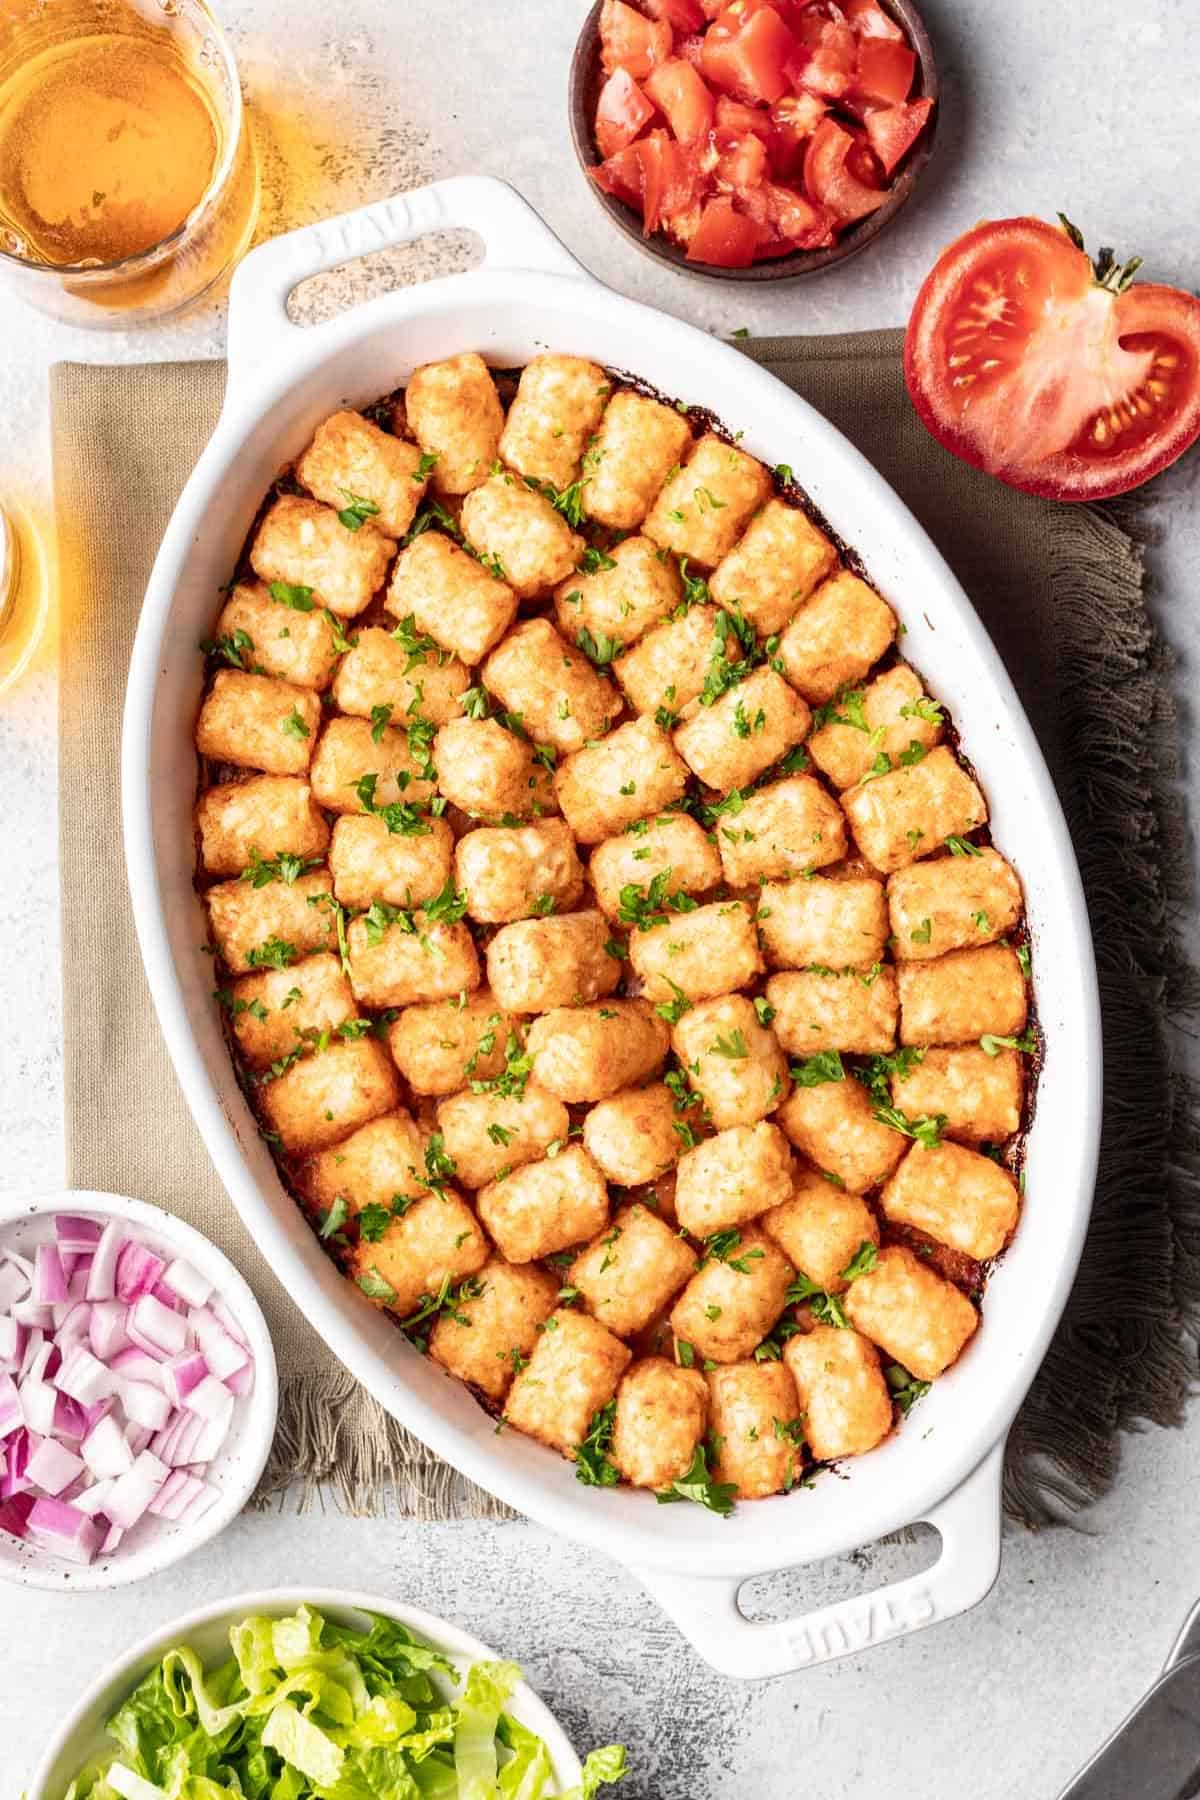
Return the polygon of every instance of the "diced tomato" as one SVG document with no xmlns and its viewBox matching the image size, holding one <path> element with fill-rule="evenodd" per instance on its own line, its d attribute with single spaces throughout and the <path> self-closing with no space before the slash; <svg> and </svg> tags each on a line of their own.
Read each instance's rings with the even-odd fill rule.
<svg viewBox="0 0 1200 1800">
<path fill-rule="evenodd" d="M 710 21 L 715 20 L 726 7 L 727 0 L 698 0 L 706 19 Z"/>
<path fill-rule="evenodd" d="M 744 134 L 749 133 L 762 137 L 764 141 L 769 141 L 772 135 L 772 117 L 760 108 L 744 104 L 724 95 L 719 95 L 716 102 L 716 126 L 719 131 Z"/>
<path fill-rule="evenodd" d="M 602 190 L 631 205 L 641 213 L 644 183 L 642 165 L 636 145 L 631 145 L 611 156 L 600 165 L 589 170 L 591 177 Z"/>
<path fill-rule="evenodd" d="M 846 169 L 848 174 L 867 188 L 881 188 L 885 186 L 884 172 L 871 146 L 865 129 L 860 126 L 846 127 L 852 140 L 852 145 L 846 155 Z"/>
<path fill-rule="evenodd" d="M 699 0 L 641 0 L 645 11 L 653 19 L 666 21 L 675 33 L 686 34 L 702 31 L 705 22 L 706 14 Z"/>
<path fill-rule="evenodd" d="M 754 133 L 734 133 L 718 127 L 714 135 L 714 143 L 718 153 L 715 174 L 716 181 L 725 188 L 740 190 L 757 186 L 765 179 L 767 172 L 767 148 L 763 139 Z"/>
<path fill-rule="evenodd" d="M 854 90 L 889 105 L 899 105 L 906 100 L 911 88 L 916 65 L 915 53 L 905 45 L 888 40 L 867 38 L 859 42 L 857 63 L 853 83 Z"/>
<path fill-rule="evenodd" d="M 703 69 L 702 59 L 705 39 L 703 33 L 696 33 L 688 36 L 677 38 L 675 45 L 676 54 L 699 72 Z"/>
<path fill-rule="evenodd" d="M 836 99 L 846 93 L 853 82 L 858 52 L 858 44 L 849 25 L 840 19 L 824 21 L 818 41 L 806 59 L 792 64 L 789 71 L 793 86 Z"/>
<path fill-rule="evenodd" d="M 699 174 L 694 153 L 671 138 L 665 131 L 655 130 L 632 146 L 639 159 L 642 175 L 644 232 L 648 235 L 694 204 L 698 197 Z"/>
<path fill-rule="evenodd" d="M 803 92 L 797 95 L 784 97 L 770 110 L 770 156 L 775 173 L 787 180 L 800 177 L 807 141 L 827 111 L 827 104 L 817 96 Z"/>
<path fill-rule="evenodd" d="M 625 69 L 617 69 L 607 80 L 600 94 L 595 123 L 596 142 L 602 157 L 609 158 L 632 142 L 654 115 L 654 106 Z"/>
<path fill-rule="evenodd" d="M 787 253 L 802 248 L 824 247 L 835 242 L 834 222 L 828 213 L 794 188 L 767 182 L 756 188 L 743 191 L 737 196 L 739 207 L 754 220 L 760 231 L 760 254 L 783 254 L 783 250 L 771 247 L 783 244 Z"/>
<path fill-rule="evenodd" d="M 843 10 L 848 21 L 859 37 L 904 42 L 904 32 L 874 0 L 843 0 Z"/>
<path fill-rule="evenodd" d="M 831 117 L 821 122 L 809 143 L 804 163 L 804 181 L 808 194 L 821 205 L 827 208 L 841 224 L 850 223 L 866 216 L 880 207 L 887 197 L 886 191 L 869 186 L 854 175 L 847 166 L 848 158 L 855 147 L 855 139 Z"/>
<path fill-rule="evenodd" d="M 652 68 L 670 57 L 673 45 L 672 29 L 666 21 L 652 21 L 622 0 L 603 0 L 600 24 L 602 63 L 607 75 L 622 67 L 634 80 L 644 80 Z"/>
<path fill-rule="evenodd" d="M 744 102 L 771 105 L 790 89 L 785 70 L 798 53 L 797 42 L 774 7 L 751 0 L 737 0 L 722 13 L 706 34 L 703 56 L 704 72 L 711 83 Z"/>
<path fill-rule="evenodd" d="M 886 175 L 890 176 L 923 130 L 934 104 L 931 99 L 920 99 L 904 105 L 875 110 L 866 118 L 865 125 L 868 140 Z"/>
<path fill-rule="evenodd" d="M 754 260 L 759 234 L 753 220 L 738 213 L 728 197 L 720 196 L 708 201 L 704 207 L 698 226 L 688 246 L 686 259 L 719 267 L 748 267 Z"/>
<path fill-rule="evenodd" d="M 646 94 L 666 117 L 674 135 L 682 143 L 695 143 L 702 139 L 712 127 L 714 115 L 714 98 L 700 74 L 683 59 L 673 58 L 653 69 L 646 80 Z"/>
</svg>

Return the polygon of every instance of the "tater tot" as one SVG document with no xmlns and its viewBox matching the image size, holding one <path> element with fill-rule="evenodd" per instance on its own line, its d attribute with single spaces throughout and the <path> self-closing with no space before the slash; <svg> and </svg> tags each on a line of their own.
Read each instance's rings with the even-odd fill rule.
<svg viewBox="0 0 1200 1800">
<path fill-rule="evenodd" d="M 534 757 L 533 746 L 502 727 L 496 719 L 461 718 L 453 720 L 438 731 L 433 752 L 441 794 L 469 816 L 488 822 L 509 824 L 557 810 L 554 788 L 550 774 Z"/>
<path fill-rule="evenodd" d="M 337 900 L 345 907 L 362 910 L 377 900 L 389 906 L 411 907 L 432 899 L 444 889 L 450 876 L 454 843 L 450 827 L 443 818 L 426 818 L 427 831 L 411 835 L 389 832 L 383 818 L 362 814 L 347 814 L 336 819 L 329 851 L 329 864 Z"/>
<path fill-rule="evenodd" d="M 901 963 L 898 967 L 901 1042 L 906 1045 L 952 1045 L 980 1039 L 983 1035 L 1012 1036 L 1021 1033 L 1027 1021 L 1028 1001 L 1026 985 L 1015 950 L 1005 944 L 995 944 L 976 949 L 957 950 L 928 963 Z"/>
<path fill-rule="evenodd" d="M 696 1004 L 675 1023 L 671 1035 L 672 1048 L 685 1069 L 689 1083 L 701 1096 L 713 1124 L 719 1131 L 737 1125 L 753 1125 L 773 1111 L 786 1094 L 788 1084 L 786 1059 L 774 1033 L 760 1022 L 754 1003 L 744 995 L 729 994 Z"/>
<path fill-rule="evenodd" d="M 643 536 L 625 538 L 604 555 L 598 568 L 591 572 L 577 571 L 557 588 L 554 611 L 561 634 L 574 645 L 586 631 L 595 642 L 609 648 L 630 646 L 675 609 L 682 599 L 682 583 L 675 560 Z"/>
<path fill-rule="evenodd" d="M 895 1047 L 898 1009 L 896 971 L 889 964 L 877 969 L 874 963 L 868 971 L 836 970 L 820 965 L 817 969 L 791 970 L 769 977 L 765 995 L 775 1011 L 773 1030 L 788 1053 L 806 1058 L 829 1049 L 867 1054 L 888 1052 Z"/>
<path fill-rule="evenodd" d="M 846 855 L 846 824 L 838 804 L 813 777 L 800 773 L 769 784 L 746 798 L 739 810 L 726 812 L 718 821 L 717 842 L 726 880 L 738 887 L 754 882 L 802 874 L 838 861 Z"/>
<path fill-rule="evenodd" d="M 790 1490 L 801 1475 L 803 1431 L 794 1379 L 784 1362 L 747 1362 L 718 1367 L 706 1374 L 709 1390 L 709 1438 L 716 1452 L 709 1471 L 714 1481 L 733 1484 L 738 1499 L 755 1499 Z"/>
<path fill-rule="evenodd" d="M 510 1425 L 563 1452 L 572 1452 L 587 1436 L 592 1417 L 614 1397 L 619 1381 L 633 1356 L 628 1347 L 594 1319 L 573 1309 L 565 1309 L 546 1318 L 527 1367 L 518 1374 L 509 1392 L 504 1417 Z"/>
<path fill-rule="evenodd" d="M 479 960 L 469 928 L 463 923 L 434 922 L 420 910 L 380 929 L 370 918 L 356 917 L 347 928 L 351 984 L 360 1003 L 376 1009 L 451 998 L 480 986 Z"/>
<path fill-rule="evenodd" d="M 453 1000 L 416 1004 L 405 1008 L 389 1028 L 388 1039 L 394 1061 L 415 1093 L 441 1097 L 459 1092 L 469 1080 L 492 1081 L 504 1071 L 509 1034 L 515 1030 L 515 1020 L 501 1011 L 489 989 L 481 988 L 469 994 L 456 996 Z"/>
<path fill-rule="evenodd" d="M 674 745 L 686 763 L 705 785 L 725 791 L 747 787 L 805 737 L 812 719 L 807 705 L 775 671 L 763 665 L 721 696 L 711 707 L 702 707 L 672 733 Z"/>
<path fill-rule="evenodd" d="M 608 952 L 609 928 L 601 913 L 587 910 L 563 916 L 527 919 L 502 927 L 486 948 L 489 984 L 504 1008 L 515 1013 L 541 1013 L 556 1007 L 584 1005 L 612 992 L 622 978 L 619 960 Z"/>
<path fill-rule="evenodd" d="M 524 1164 L 480 1187 L 475 1199 L 480 1216 L 504 1257 L 515 1263 L 528 1263 L 565 1250 L 605 1229 L 608 1219 L 607 1186 L 601 1173 L 583 1147 L 571 1144 L 553 1157 Z"/>
<path fill-rule="evenodd" d="M 720 610 L 710 605 L 692 605 L 683 618 L 669 618 L 645 632 L 641 639 L 615 661 L 612 670 L 635 712 L 653 715 L 660 709 L 675 717 L 702 692 L 714 657 L 722 645 L 716 633 Z"/>
<path fill-rule="evenodd" d="M 859 850 L 872 866 L 888 874 L 937 849 L 948 836 L 965 836 L 987 820 L 987 805 L 978 787 L 947 747 L 939 745 L 917 764 L 896 769 L 842 795 L 842 803 Z"/>
<path fill-rule="evenodd" d="M 808 748 L 814 762 L 839 790 L 851 787 L 871 772 L 880 754 L 884 752 L 895 766 L 904 752 L 919 757 L 920 749 L 930 750 L 942 737 L 943 719 L 942 710 L 925 695 L 921 679 L 906 664 L 898 664 L 862 687 L 840 695 L 817 715 Z"/>
<path fill-rule="evenodd" d="M 194 809 L 204 871 L 215 876 L 236 876 L 249 867 L 255 856 L 267 861 L 283 856 L 305 859 L 323 856 L 329 842 L 329 827 L 314 800 L 309 783 L 296 778 L 264 775 L 208 788 L 200 796 Z"/>
<path fill-rule="evenodd" d="M 461 522 L 465 538 L 480 558 L 520 598 L 527 599 L 546 592 L 565 580 L 581 559 L 586 544 L 542 493 L 533 490 L 518 478 L 501 471 L 470 492 L 463 503 Z"/>
<path fill-rule="evenodd" d="M 310 611 L 298 610 L 276 600 L 263 582 L 238 583 L 223 607 L 213 634 L 216 643 L 228 643 L 241 657 L 245 668 L 320 692 L 329 687 L 337 662 L 335 631 L 329 615 L 313 603 Z"/>
<path fill-rule="evenodd" d="M 881 1250 L 874 1268 L 851 1283 L 843 1304 L 853 1326 L 920 1381 L 933 1381 L 956 1360 L 979 1323 L 979 1314 L 966 1296 L 905 1247 L 890 1246 Z"/>
<path fill-rule="evenodd" d="M 646 1001 L 613 999 L 593 1005 L 557 1007 L 536 1019 L 529 1030 L 527 1044 L 537 1085 L 571 1105 L 598 1101 L 657 1072 L 665 1059 L 669 1044 L 669 1028 Z"/>
<path fill-rule="evenodd" d="M 341 524 L 336 510 L 299 496 L 282 495 L 273 503 L 259 527 L 249 557 L 255 573 L 268 584 L 277 581 L 309 590 L 318 603 L 341 617 L 352 617 L 363 611 L 383 583 L 396 543 L 367 520 L 355 531 Z"/>
<path fill-rule="evenodd" d="M 599 743 L 575 752 L 560 765 L 553 784 L 563 813 L 579 841 L 591 845 L 622 830 L 625 825 L 667 806 L 680 798 L 686 788 L 688 772 L 666 734 L 652 719 L 640 718 L 622 724 Z"/>
<path fill-rule="evenodd" d="M 327 1214 L 340 1198 L 354 1216 L 368 1207 L 381 1207 L 398 1215 L 428 1192 L 425 1161 L 426 1137 L 409 1113 L 401 1108 L 375 1119 L 312 1158 L 306 1174 L 310 1199 Z"/>
<path fill-rule="evenodd" d="M 932 959 L 955 949 L 989 943 L 1004 935 L 1018 921 L 1023 903 L 1020 880 L 1005 859 L 988 847 L 972 846 L 973 854 L 937 856 L 893 872 L 887 883 L 888 904 L 897 957 L 906 960 Z"/>
<path fill-rule="evenodd" d="M 677 1168 L 676 1209 L 680 1224 L 694 1237 L 702 1238 L 753 1219 L 787 1198 L 791 1191 L 793 1158 L 784 1134 L 772 1123 L 760 1122 L 752 1126 L 735 1126 L 699 1143 L 681 1157 Z"/>
<path fill-rule="evenodd" d="M 457 1093 L 437 1106 L 437 1120 L 447 1154 L 456 1165 L 456 1177 L 465 1187 L 480 1188 L 499 1177 L 501 1171 L 540 1159 L 556 1143 L 565 1143 L 571 1123 L 566 1109 L 560 1101 L 530 1084 L 521 1093 L 507 1095 L 492 1091 Z"/>
<path fill-rule="evenodd" d="M 876 1186 L 892 1172 L 906 1149 L 906 1138 L 874 1118 L 872 1103 L 863 1086 L 848 1073 L 843 1080 L 808 1086 L 796 1085 L 776 1117 L 788 1138 L 813 1163 L 850 1192 L 862 1193 Z"/>
<path fill-rule="evenodd" d="M 788 679 L 811 705 L 831 701 L 841 689 L 862 679 L 892 643 L 897 623 L 891 610 L 878 594 L 858 577 L 844 568 L 825 580 L 800 609 L 782 635 L 778 650 Z"/>
<path fill-rule="evenodd" d="M 431 477 L 432 488 L 441 495 L 463 495 L 486 479 L 497 454 L 505 417 L 492 375 L 481 355 L 468 352 L 414 369 L 405 391 L 407 421 L 423 452 L 436 458 Z"/>
<path fill-rule="evenodd" d="M 910 1226 L 982 1263 L 999 1254 L 1015 1229 L 1020 1211 L 1017 1186 L 1008 1170 L 978 1152 L 955 1143 L 944 1142 L 928 1149 L 915 1143 L 880 1193 L 880 1205 L 886 1219 Z"/>
<path fill-rule="evenodd" d="M 618 920 L 623 910 L 622 893 L 626 888 L 638 891 L 626 900 L 644 900 L 654 879 L 665 874 L 667 895 L 695 895 L 716 886 L 721 880 L 721 863 L 717 850 L 698 822 L 688 814 L 676 813 L 634 822 L 620 835 L 600 843 L 591 854 L 588 875 L 600 909 L 612 920 Z"/>
<path fill-rule="evenodd" d="M 529 1360 L 539 1338 L 538 1327 L 552 1314 L 557 1300 L 558 1282 L 545 1270 L 529 1265 L 516 1266 L 493 1254 L 478 1272 L 474 1286 L 480 1291 L 458 1298 L 452 1311 L 439 1311 L 429 1341 L 429 1357 L 494 1401 L 502 1401 L 519 1369 Z"/>
<path fill-rule="evenodd" d="M 820 582 L 837 566 L 837 551 L 827 537 L 799 508 L 772 497 L 751 521 L 744 534 L 716 568 L 708 584 L 713 599 L 728 610 L 740 612 L 762 638 L 779 633 Z"/>
<path fill-rule="evenodd" d="M 398 556 L 384 603 L 387 612 L 401 621 L 411 618 L 417 633 L 426 635 L 465 664 L 476 664 L 503 635 L 515 617 L 518 601 L 513 588 L 490 567 L 486 567 L 440 532 L 430 530 L 417 537 Z"/>
<path fill-rule="evenodd" d="M 883 883 L 866 878 L 832 880 L 817 877 L 807 880 L 768 884 L 763 887 L 757 915 L 769 967 L 805 969 L 814 964 L 833 969 L 868 968 L 882 959 L 889 929 Z"/>
<path fill-rule="evenodd" d="M 398 539 L 409 530 L 429 480 L 419 447 L 388 433 L 357 412 L 341 411 L 324 420 L 296 464 L 296 479 L 317 498 L 337 511 L 361 501 L 369 503 L 368 515 L 387 536 Z"/>
<path fill-rule="evenodd" d="M 316 692 L 266 676 L 230 669 L 218 671 L 202 705 L 194 737 L 198 752 L 211 760 L 278 775 L 301 775 L 308 769 L 321 719 L 321 702 Z"/>
<path fill-rule="evenodd" d="M 876 1447 L 893 1429 L 893 1405 L 874 1344 L 854 1330 L 818 1325 L 812 1331 L 791 1337 L 783 1349 L 784 1360 L 793 1377 L 804 1422 L 804 1435 L 815 1460 L 828 1461 L 866 1453 Z"/>
<path fill-rule="evenodd" d="M 676 1301 L 671 1313 L 671 1326 L 677 1338 L 691 1344 L 697 1357 L 717 1363 L 735 1363 L 748 1357 L 771 1330 L 783 1312 L 795 1270 L 774 1241 L 755 1227 L 745 1227 L 735 1234 L 738 1241 L 719 1255 L 710 1252 Z"/>
<path fill-rule="evenodd" d="M 705 1431 L 708 1408 L 708 1385 L 699 1370 L 682 1368 L 659 1355 L 636 1361 L 624 1376 L 618 1389 L 610 1458 L 625 1480 L 635 1487 L 663 1490 L 688 1472 Z"/>
<path fill-rule="evenodd" d="M 692 1276 L 699 1262 L 695 1251 L 647 1207 L 636 1203 L 620 1210 L 593 1241 L 573 1261 L 566 1280 L 580 1291 L 586 1309 L 617 1336 L 628 1337 L 644 1328 L 664 1308 Z"/>
<path fill-rule="evenodd" d="M 354 999 L 337 957 L 319 953 L 279 969 L 264 969 L 242 976 L 232 985 L 229 1009 L 234 1033 L 243 1056 L 252 1068 L 264 1069 L 356 1016 Z"/>
<path fill-rule="evenodd" d="M 588 517 L 615 530 L 628 531 L 639 525 L 674 468 L 682 463 L 692 438 L 686 417 L 674 408 L 627 390 L 612 396 L 587 456 L 588 480 L 583 491 L 583 510 Z"/>
<path fill-rule="evenodd" d="M 977 1044 L 950 1048 L 932 1048 L 916 1053 L 917 1059 L 902 1074 L 898 1069 L 891 1079 L 892 1104 L 911 1117 L 942 1115 L 946 1121 L 945 1130 L 948 1136 L 974 1142 L 1001 1142 L 1019 1129 L 1023 1088 L 1022 1059 L 1020 1053 L 1005 1048 L 990 1056 Z"/>
<path fill-rule="evenodd" d="M 662 1082 L 643 1087 L 629 1087 L 590 1108 L 583 1122 L 583 1143 L 609 1181 L 626 1186 L 639 1186 L 654 1180 L 671 1168 L 684 1147 L 676 1126 L 675 1098 Z"/>
<path fill-rule="evenodd" d="M 658 1003 L 682 996 L 693 1002 L 716 997 L 750 984 L 762 972 L 763 966 L 751 910 L 743 901 L 713 903 L 674 917 L 645 931 L 633 931 L 629 941 L 629 957 L 647 998 Z"/>
<path fill-rule="evenodd" d="M 798 1173 L 791 1196 L 759 1219 L 760 1228 L 778 1244 L 794 1266 L 820 1288 L 831 1294 L 842 1293 L 847 1285 L 844 1272 L 864 1244 L 879 1245 L 879 1227 L 873 1212 L 860 1195 L 835 1187 L 816 1171 L 807 1169 Z"/>
<path fill-rule="evenodd" d="M 525 732 L 538 743 L 551 744 L 560 754 L 576 751 L 589 741 L 602 736 L 622 709 L 622 700 L 612 683 L 591 664 L 583 651 L 568 643 L 547 619 L 538 617 L 520 622 L 491 653 L 480 671 L 481 681 L 509 712 L 520 717 Z"/>
<path fill-rule="evenodd" d="M 508 923 L 537 914 L 569 911 L 583 892 L 583 872 L 569 828 L 561 819 L 546 819 L 523 825 L 493 828 L 482 827 L 462 835 L 454 852 L 456 886 L 466 896 L 468 916 L 482 923 Z"/>
<path fill-rule="evenodd" d="M 500 440 L 499 455 L 506 464 L 520 474 L 563 491 L 578 477 L 585 447 L 600 421 L 612 386 L 600 365 L 583 358 L 547 352 L 533 357 L 523 368 Z"/>
<path fill-rule="evenodd" d="M 487 1240 L 468 1204 L 453 1191 L 427 1195 L 385 1223 L 379 1235 L 364 1233 L 351 1254 L 350 1266 L 360 1290 L 377 1305 L 403 1319 L 417 1309 L 423 1299 L 436 1298 L 446 1280 L 456 1284 L 468 1280 L 484 1267 L 490 1253 Z M 464 1298 L 474 1291 L 473 1283 Z"/>
<path fill-rule="evenodd" d="M 467 668 L 447 652 L 412 648 L 385 629 L 373 627 L 357 631 L 353 646 L 344 656 L 334 681 L 334 699 L 340 711 L 376 721 L 382 708 L 389 708 L 385 721 L 404 727 L 417 716 L 440 725 L 460 715 L 460 698 L 471 683 Z"/>
<path fill-rule="evenodd" d="M 732 549 L 748 520 L 770 494 L 771 478 L 767 469 L 749 454 L 708 433 L 697 441 L 685 465 L 669 476 L 645 520 L 644 533 L 665 548 L 690 559 L 705 568 L 714 568 Z"/>
<path fill-rule="evenodd" d="M 273 880 L 257 888 L 252 881 L 234 880 L 214 885 L 204 895 L 214 942 L 227 967 L 236 974 L 254 968 L 253 954 L 274 938 L 302 955 L 334 946 L 335 930 L 333 910 L 329 904 L 330 872 L 322 869 L 301 874 L 291 881 Z"/>
<path fill-rule="evenodd" d="M 290 1154 L 321 1150 L 372 1119 L 392 1110 L 400 1099 L 395 1067 L 383 1046 L 371 1037 L 353 1040 L 335 1039 L 323 1052 L 303 1058 L 259 1090 L 261 1107 L 269 1127 L 277 1133 L 283 1149 Z"/>
<path fill-rule="evenodd" d="M 369 810 L 359 784 L 366 775 L 376 776 L 370 795 L 371 806 L 384 807 L 400 802 L 427 803 L 436 794 L 435 782 L 429 778 L 427 757 L 413 753 L 405 732 L 388 727 L 377 734 L 366 719 L 336 716 L 326 722 L 313 755 L 310 773 L 313 795 L 321 805 L 336 813 L 362 813 Z"/>
</svg>

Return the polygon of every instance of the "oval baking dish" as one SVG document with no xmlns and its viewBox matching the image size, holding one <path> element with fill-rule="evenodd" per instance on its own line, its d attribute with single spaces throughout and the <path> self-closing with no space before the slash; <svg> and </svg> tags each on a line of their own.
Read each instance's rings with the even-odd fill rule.
<svg viewBox="0 0 1200 1800">
<path fill-rule="evenodd" d="M 470 177 L 436 185 L 266 244 L 241 266 L 231 296 L 228 394 L 220 423 L 171 520 L 150 581 L 131 666 L 123 751 L 125 841 L 137 930 L 160 1020 L 187 1099 L 226 1187 L 287 1288 L 341 1359 L 392 1413 L 462 1471 L 528 1514 L 631 1565 L 710 1659 L 734 1675 L 763 1675 L 837 1656 L 963 1610 L 988 1591 L 999 1560 L 999 1464 L 1005 1433 L 1042 1357 L 1071 1284 L 1090 1208 L 1100 1114 L 1099 1038 L 1094 966 L 1078 873 L 1054 790 L 1007 676 L 956 580 L 896 496 L 843 437 L 770 375 L 703 333 L 619 296 L 587 277 L 510 188 Z M 1045 1054 L 1027 1153 L 1023 1225 L 988 1286 L 986 1330 L 922 1404 L 922 1430 L 899 1433 L 868 1458 L 801 1495 L 755 1503 L 725 1522 L 697 1508 L 660 1509 L 648 1493 L 587 1490 L 552 1452 L 495 1426 L 468 1394 L 422 1358 L 338 1275 L 282 1185 L 239 1088 L 214 1006 L 204 916 L 192 887 L 195 760 L 190 739 L 204 673 L 194 647 L 210 628 L 216 592 L 235 562 L 264 490 L 334 407 L 367 403 L 423 363 L 475 348 L 497 367 L 515 367 L 546 347 L 636 371 L 662 393 L 683 395 L 746 429 L 745 448 L 769 465 L 788 462 L 833 530 L 856 547 L 873 582 L 907 617 L 906 652 L 953 714 L 992 809 L 993 841 L 1024 875 Z M 922 1518 L 942 1532 L 943 1557 L 928 1574 L 800 1621 L 751 1625 L 736 1609 L 737 1586 L 749 1576 L 853 1549 Z M 382 245 L 464 225 L 485 239 L 485 263 L 470 274 L 399 291 L 308 331 L 287 322 L 286 297 L 300 279 Z"/>
</svg>

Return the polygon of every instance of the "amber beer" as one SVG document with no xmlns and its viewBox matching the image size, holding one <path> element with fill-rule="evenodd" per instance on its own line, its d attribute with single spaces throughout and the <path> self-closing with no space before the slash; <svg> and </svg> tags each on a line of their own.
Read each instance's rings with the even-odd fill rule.
<svg viewBox="0 0 1200 1800">
<path fill-rule="evenodd" d="M 33 302 L 77 322 L 129 325 L 131 312 L 153 317 L 177 309 L 204 293 L 246 245 L 257 209 L 257 179 L 232 58 L 203 0 L 0 0 L 0 258 Z"/>
</svg>

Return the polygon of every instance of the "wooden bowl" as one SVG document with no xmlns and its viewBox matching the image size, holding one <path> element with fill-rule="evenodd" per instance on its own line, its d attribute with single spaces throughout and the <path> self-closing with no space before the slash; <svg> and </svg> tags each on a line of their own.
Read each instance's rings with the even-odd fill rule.
<svg viewBox="0 0 1200 1800">
<path fill-rule="evenodd" d="M 573 145 L 591 193 L 621 232 L 645 254 L 686 274 L 717 280 L 764 284 L 795 280 L 830 268 L 858 254 L 887 228 L 909 199 L 931 157 L 939 118 L 939 85 L 933 46 L 913 0 L 879 0 L 881 4 L 902 27 L 918 59 L 911 98 L 928 98 L 936 102 L 927 125 L 895 177 L 883 206 L 848 228 L 832 247 L 798 251 L 738 268 L 723 268 L 687 260 L 685 249 L 659 232 L 646 237 L 639 214 L 625 202 L 604 192 L 587 173 L 602 161 L 595 144 L 593 122 L 604 77 L 601 65 L 599 22 L 602 4 L 597 0 L 586 18 L 573 55 L 569 77 L 569 113 Z"/>
</svg>

